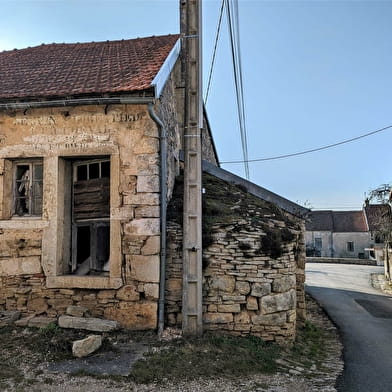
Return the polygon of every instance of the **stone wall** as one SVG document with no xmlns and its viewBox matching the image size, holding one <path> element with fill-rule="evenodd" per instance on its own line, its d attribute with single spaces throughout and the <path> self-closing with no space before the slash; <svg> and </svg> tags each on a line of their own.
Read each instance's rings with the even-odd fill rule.
<svg viewBox="0 0 392 392">
<path fill-rule="evenodd" d="M 254 334 L 264 339 L 282 343 L 293 341 L 295 334 L 296 322 L 303 319 L 305 315 L 304 280 L 304 265 L 305 255 L 303 222 L 272 205 L 249 194 L 240 188 L 208 175 L 204 175 L 204 185 L 206 192 L 203 196 L 204 217 L 203 238 L 203 317 L 205 330 L 223 330 L 236 335 Z M 167 321 L 170 326 L 181 326 L 182 248 L 182 229 L 177 214 L 181 207 L 181 200 L 175 196 L 170 206 L 171 216 L 168 228 L 168 246 L 166 300 Z M 181 194 L 181 182 L 175 191 Z"/>
<path fill-rule="evenodd" d="M 25 315 L 43 315 L 49 317 L 57 317 L 65 312 L 67 307 L 71 305 L 78 305 L 87 308 L 91 316 L 117 320 L 123 327 L 131 329 L 152 329 L 156 327 L 156 315 L 157 310 L 156 295 L 153 291 L 144 286 L 145 300 L 140 302 L 140 293 L 133 286 L 126 285 L 117 290 L 73 289 L 46 289 L 46 277 L 42 274 L 11 276 L 0 276 L 0 309 L 13 310 L 19 310 Z"/>
<path fill-rule="evenodd" d="M 21 310 L 24 314 L 61 315 L 69 304 L 86 306 L 92 315 L 118 320 L 122 326 L 134 329 L 155 328 L 157 323 L 157 307 L 159 291 L 160 218 L 159 211 L 159 133 L 156 125 L 149 116 L 146 105 L 93 105 L 85 106 L 22 110 L 0 112 L 0 310 Z M 70 213 L 63 196 L 69 189 L 64 172 L 64 162 L 79 157 L 108 156 L 111 162 L 110 190 L 110 272 L 105 276 L 78 276 L 65 274 L 67 264 L 66 249 L 70 247 L 67 217 Z M 44 167 L 43 188 L 43 216 L 29 217 L 11 217 L 12 191 L 12 161 L 21 158 L 42 158 Z M 175 80 L 170 77 L 155 110 L 165 123 L 168 133 L 168 198 L 170 196 L 178 169 L 178 156 L 181 149 L 177 117 L 177 105 L 175 101 Z"/>
<path fill-rule="evenodd" d="M 114 105 L 106 108 L 102 106 L 69 107 L 0 113 L 1 155 L 0 160 L 4 169 L 0 178 L 3 218 L 0 222 L 0 258 L 1 296 L 0 309 L 17 309 L 27 313 L 54 315 L 60 315 L 68 304 L 80 304 L 88 307 L 91 313 L 120 321 L 123 326 L 134 328 L 155 328 L 159 285 L 160 222 L 159 211 L 159 137 L 156 125 L 150 118 L 145 105 Z M 66 216 L 71 212 L 65 208 L 64 195 L 67 191 L 61 169 L 62 163 L 75 156 L 86 158 L 93 156 L 109 156 L 111 161 L 110 228 L 110 271 L 108 276 L 78 276 L 66 274 L 68 261 L 64 255 L 64 249 L 71 245 L 65 241 Z M 44 171 L 43 214 L 36 217 L 13 217 L 7 209 L 12 195 L 12 181 L 7 181 L 12 160 L 22 158 L 43 158 Z M 179 151 L 180 147 L 172 134 L 179 131 L 174 128 L 171 132 L 170 149 Z M 169 167 L 169 177 L 174 179 L 173 167 Z M 171 111 L 167 116 L 175 116 Z"/>
<path fill-rule="evenodd" d="M 118 320 L 124 326 L 135 329 L 152 328 L 156 326 L 159 289 L 160 222 L 159 207 L 160 200 L 159 135 L 157 127 L 150 117 L 146 105 L 91 105 L 84 106 L 6 111 L 0 113 L 0 309 L 17 309 L 28 314 L 43 314 L 58 316 L 64 312 L 66 305 L 82 305 L 89 309 L 91 314 Z M 64 196 L 70 187 L 64 169 L 66 162 L 75 158 L 86 158 L 106 155 L 111 160 L 110 197 L 110 271 L 108 276 L 83 276 L 67 275 L 70 243 L 70 212 Z M 12 217 L 12 161 L 21 158 L 42 158 L 44 167 L 42 216 L 32 217 Z M 168 200 L 171 196 L 175 178 L 179 171 L 179 153 L 181 149 L 180 128 L 183 108 L 181 89 L 178 89 L 180 66 L 178 62 L 166 84 L 161 97 L 156 103 L 155 110 L 167 129 L 168 157 Z M 208 157 L 214 157 L 214 152 L 210 134 L 205 139 L 204 153 Z"/>
<path fill-rule="evenodd" d="M 218 163 L 218 158 L 214 143 L 212 136 L 210 127 L 206 117 L 204 117 L 203 127 L 202 132 L 202 160 L 209 162 L 215 165 L 219 164 Z"/>
</svg>

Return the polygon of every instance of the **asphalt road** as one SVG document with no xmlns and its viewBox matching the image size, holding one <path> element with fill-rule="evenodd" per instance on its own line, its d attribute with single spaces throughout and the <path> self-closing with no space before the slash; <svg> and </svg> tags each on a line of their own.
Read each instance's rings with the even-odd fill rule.
<svg viewBox="0 0 392 392">
<path fill-rule="evenodd" d="M 321 304 L 335 323 L 340 329 L 344 347 L 345 370 L 337 382 L 337 391 L 342 392 L 392 392 L 392 298 L 371 287 L 370 280 L 370 273 L 383 273 L 383 267 L 308 263 L 306 267 L 306 291 Z"/>
</svg>

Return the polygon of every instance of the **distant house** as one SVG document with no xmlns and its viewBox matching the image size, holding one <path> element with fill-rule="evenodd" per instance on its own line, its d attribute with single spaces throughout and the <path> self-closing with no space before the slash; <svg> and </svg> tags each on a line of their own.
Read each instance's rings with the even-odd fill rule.
<svg viewBox="0 0 392 392">
<path fill-rule="evenodd" d="M 309 221 L 306 226 L 306 238 L 307 252 L 308 256 L 328 257 L 337 258 L 368 258 L 368 253 L 364 250 L 370 247 L 370 235 L 365 215 L 363 211 L 315 211 L 311 212 Z"/>
<path fill-rule="evenodd" d="M 306 226 L 306 242 L 307 256 L 334 258 L 364 258 L 377 260 L 381 265 L 383 258 L 383 251 L 384 245 L 382 231 L 382 227 L 385 217 L 390 215 L 390 209 L 389 205 L 383 204 L 370 204 L 367 202 L 362 211 L 334 211 L 330 210 L 318 211 L 312 211 Z"/>
</svg>

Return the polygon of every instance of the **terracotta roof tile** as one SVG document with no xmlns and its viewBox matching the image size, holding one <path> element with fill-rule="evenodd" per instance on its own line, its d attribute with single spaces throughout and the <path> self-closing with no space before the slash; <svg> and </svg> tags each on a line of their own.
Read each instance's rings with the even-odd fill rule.
<svg viewBox="0 0 392 392">
<path fill-rule="evenodd" d="M 345 232 L 368 232 L 368 227 L 366 221 L 365 216 L 363 211 L 335 211 L 327 210 L 325 211 L 312 211 L 310 215 L 310 220 L 306 224 L 306 230 L 311 231 L 322 231 Z"/>
<path fill-rule="evenodd" d="M 145 90 L 151 87 L 151 82 L 155 76 L 178 39 L 179 35 L 167 35 L 125 40 L 100 42 L 65 44 L 52 44 L 17 50 L 0 52 L 0 99 L 12 99 L 74 96 L 88 94 L 121 93 Z"/>
<path fill-rule="evenodd" d="M 311 231 L 333 231 L 333 215 L 331 210 L 328 210 L 324 211 L 312 211 L 309 215 L 309 219 L 306 223 L 306 230 Z"/>
<path fill-rule="evenodd" d="M 363 211 L 333 211 L 334 223 L 334 232 L 368 232 L 368 227 L 366 221 L 365 216 Z"/>
</svg>

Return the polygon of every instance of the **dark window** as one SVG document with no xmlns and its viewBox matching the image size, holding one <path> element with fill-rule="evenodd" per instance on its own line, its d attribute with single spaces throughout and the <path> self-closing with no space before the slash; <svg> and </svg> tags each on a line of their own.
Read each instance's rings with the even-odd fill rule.
<svg viewBox="0 0 392 392">
<path fill-rule="evenodd" d="M 86 180 L 88 179 L 87 170 L 87 165 L 81 165 L 77 166 L 77 181 L 81 181 Z"/>
<path fill-rule="evenodd" d="M 76 163 L 76 173 L 74 181 L 82 181 L 103 178 L 110 178 L 110 160 L 100 160 L 98 161 L 89 161 L 88 163 L 80 162 Z"/>
<path fill-rule="evenodd" d="M 350 252 L 354 252 L 354 242 L 350 241 L 348 242 L 347 243 L 347 251 Z"/>
<path fill-rule="evenodd" d="M 89 179 L 95 179 L 100 178 L 100 172 L 99 174 L 100 164 L 98 163 L 93 163 L 89 165 Z"/>
<path fill-rule="evenodd" d="M 14 162 L 14 214 L 21 216 L 38 216 L 42 214 L 43 177 L 43 165 L 42 160 L 30 160 L 32 161 Z"/>
<path fill-rule="evenodd" d="M 73 228 L 73 233 L 74 249 L 72 261 L 72 273 L 79 275 L 92 275 L 101 274 L 108 271 L 110 248 L 110 226 L 109 222 L 98 221 L 100 222 L 81 223 L 75 224 Z"/>
<path fill-rule="evenodd" d="M 110 177 L 110 161 L 105 161 L 101 163 L 101 176 L 102 178 L 106 178 Z"/>
</svg>

